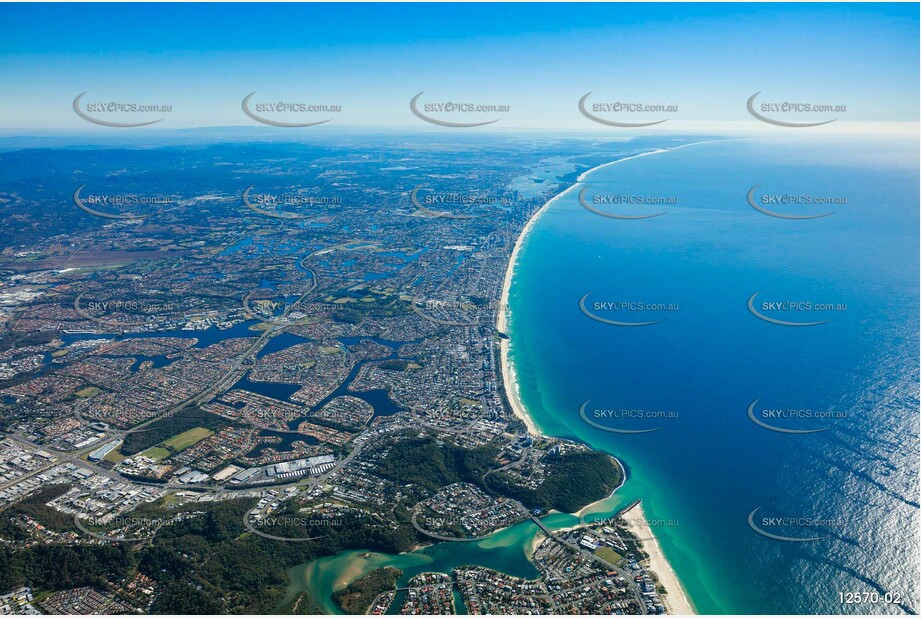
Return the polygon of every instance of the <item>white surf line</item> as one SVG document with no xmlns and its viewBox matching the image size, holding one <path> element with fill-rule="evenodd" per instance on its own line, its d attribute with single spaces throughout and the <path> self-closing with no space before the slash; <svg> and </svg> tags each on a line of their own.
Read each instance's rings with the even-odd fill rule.
<svg viewBox="0 0 921 618">
<path fill-rule="evenodd" d="M 518 256 L 525 239 L 532 228 L 553 203 L 575 189 L 579 188 L 589 174 L 599 169 L 641 157 L 665 153 L 695 145 L 727 141 L 736 141 L 743 138 L 725 138 L 727 139 L 708 140 L 683 144 L 669 148 L 662 148 L 622 158 L 599 165 L 580 174 L 572 185 L 546 202 L 525 224 L 516 240 L 507 265 L 500 298 L 500 307 L 497 315 L 496 328 L 501 332 L 506 332 L 511 318 L 508 303 L 511 284 L 517 264 Z M 510 341 L 504 338 L 500 343 L 499 361 L 506 398 L 515 416 L 522 420 L 532 435 L 543 435 L 523 403 L 515 369 L 510 361 Z"/>
<path fill-rule="evenodd" d="M 577 184 L 585 181 L 586 176 L 600 169 L 604 168 L 641 157 L 670 152 L 692 146 L 731 141 L 737 141 L 744 138 L 727 138 L 725 139 L 708 140 L 697 142 L 692 142 L 668 148 L 661 148 L 651 151 L 629 156 L 599 165 L 584 172 L 578 176 L 576 182 Z M 575 185 L 557 196 L 557 197 L 571 190 Z"/>
</svg>

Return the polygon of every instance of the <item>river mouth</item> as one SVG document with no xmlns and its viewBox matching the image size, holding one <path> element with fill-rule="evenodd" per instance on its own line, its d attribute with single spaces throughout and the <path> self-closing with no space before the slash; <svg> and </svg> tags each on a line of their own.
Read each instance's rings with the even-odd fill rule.
<svg viewBox="0 0 921 618">
<path fill-rule="evenodd" d="M 536 538 L 544 538 L 534 522 L 525 521 L 497 532 L 482 540 L 468 543 L 440 543 L 411 552 L 396 555 L 360 550 L 353 550 L 301 564 L 288 571 L 290 581 L 284 602 L 294 598 L 298 592 L 307 592 L 317 607 L 328 613 L 343 614 L 342 610 L 332 598 L 332 593 L 365 574 L 383 566 L 392 566 L 404 571 L 397 583 L 402 587 L 413 576 L 427 572 L 450 573 L 456 566 L 477 565 L 495 569 L 516 577 L 535 579 L 540 575 L 529 559 Z M 455 595 L 455 604 L 460 599 Z"/>
<path fill-rule="evenodd" d="M 695 604 L 702 613 L 797 613 L 805 606 L 837 614 L 839 601 L 801 584 L 800 576 L 778 575 L 767 589 L 749 590 L 749 583 L 767 572 L 783 572 L 779 560 L 805 560 L 803 578 L 829 577 L 845 588 L 852 572 L 864 574 L 880 588 L 918 591 L 905 568 L 892 580 L 891 556 L 912 543 L 907 533 L 882 539 L 868 531 L 910 521 L 917 467 L 900 453 L 916 450 L 917 308 L 917 174 L 909 140 L 843 138 L 808 144 L 780 139 L 737 140 L 697 145 L 622 162 L 585 175 L 586 200 L 595 195 L 674 197 L 665 216 L 642 220 L 613 220 L 586 209 L 571 191 L 543 213 L 522 245 L 509 300 L 509 354 L 522 401 L 543 433 L 574 438 L 621 458 L 631 469 L 621 497 L 641 497 L 649 518 L 678 524 L 653 530 Z M 776 218 L 751 207 L 746 195 L 759 182 L 759 192 L 846 198 L 833 215 L 803 220 Z M 752 532 L 747 515 L 763 504 L 772 504 L 780 514 L 842 523 L 835 530 L 793 531 L 779 536 L 827 539 L 794 547 Z M 830 211 L 825 203 L 799 207 L 786 202 L 772 210 L 808 215 Z M 640 206 L 599 202 L 596 207 L 624 213 Z M 776 322 L 752 314 L 746 305 L 757 292 L 756 309 Z M 749 410 L 754 400 L 765 426 L 751 421 Z M 856 517 L 847 495 L 862 504 Z M 876 157 L 893 163 L 890 167 L 870 164 Z M 808 297 L 812 305 L 787 301 Z M 868 565 L 864 550 L 877 557 Z"/>
</svg>

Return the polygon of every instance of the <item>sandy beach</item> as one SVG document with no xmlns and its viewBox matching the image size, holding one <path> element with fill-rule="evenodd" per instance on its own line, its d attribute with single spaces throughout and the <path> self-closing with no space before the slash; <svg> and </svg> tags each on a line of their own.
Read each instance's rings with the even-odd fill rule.
<svg viewBox="0 0 921 618">
<path fill-rule="evenodd" d="M 668 149 L 658 149 L 622 158 L 593 167 L 578 176 L 576 182 L 546 202 L 528 221 L 517 238 L 506 269 L 497 316 L 496 329 L 504 334 L 508 325 L 508 300 L 511 283 L 521 246 L 533 226 L 552 204 L 578 187 L 588 175 L 597 170 L 638 158 L 667 152 L 692 145 L 693 143 L 678 146 Z M 514 370 L 508 360 L 510 340 L 502 338 L 500 342 L 500 360 L 503 382 L 509 404 L 513 412 L 526 426 L 530 435 L 541 435 L 540 431 L 525 409 L 520 397 L 520 392 Z"/>
<path fill-rule="evenodd" d="M 625 514 L 624 518 L 627 523 L 625 528 L 642 540 L 643 548 L 649 556 L 649 570 L 656 574 L 660 583 L 667 592 L 664 601 L 668 614 L 673 615 L 691 615 L 695 613 L 688 599 L 687 595 L 676 574 L 662 552 L 661 546 L 649 526 L 641 503 L 636 505 Z"/>
<path fill-rule="evenodd" d="M 650 555 L 650 568 L 657 576 L 661 584 L 666 590 L 665 602 L 669 615 L 690 615 L 694 613 L 687 596 L 675 573 L 665 557 L 659 544 L 645 520 L 641 504 L 637 504 L 630 512 L 632 516 L 630 530 L 643 539 L 650 539 L 643 542 L 645 551 Z M 691 143 L 668 149 L 658 149 L 623 158 L 596 166 L 580 174 L 575 183 L 546 202 L 527 222 L 516 241 L 507 266 L 503 284 L 496 326 L 499 331 L 507 334 L 509 292 L 520 249 L 532 227 L 554 202 L 572 191 L 576 190 L 589 174 L 596 170 L 618 164 L 636 158 L 668 152 L 695 144 Z M 514 369 L 509 361 L 510 340 L 503 337 L 500 341 L 500 362 L 503 382 L 507 399 L 513 412 L 526 426 L 529 434 L 537 436 L 542 434 L 523 404 Z M 586 506 L 577 515 L 584 515 L 601 501 Z M 536 549 L 538 542 L 533 544 L 531 550 Z"/>
<path fill-rule="evenodd" d="M 582 520 L 587 515 L 595 511 L 597 507 L 598 507 L 608 500 L 623 486 L 627 479 L 627 475 L 626 470 L 621 461 L 615 457 L 611 457 L 612 461 L 621 469 L 621 482 L 613 489 L 609 495 L 604 498 L 588 504 L 573 515 L 577 516 Z"/>
<path fill-rule="evenodd" d="M 506 397 L 513 412 L 526 426 L 529 434 L 536 436 L 541 434 L 535 423 L 527 413 L 521 401 L 517 380 L 508 358 L 510 346 L 510 340 L 503 337 L 500 341 L 500 361 L 503 385 L 505 389 Z M 544 204 L 538 212 L 529 219 L 516 241 L 508 263 L 504 278 L 500 301 L 496 327 L 499 332 L 506 333 L 508 322 L 508 300 L 511 283 L 520 248 L 524 239 L 538 218 L 557 197 Z M 571 187 L 559 195 L 570 191 Z"/>
</svg>

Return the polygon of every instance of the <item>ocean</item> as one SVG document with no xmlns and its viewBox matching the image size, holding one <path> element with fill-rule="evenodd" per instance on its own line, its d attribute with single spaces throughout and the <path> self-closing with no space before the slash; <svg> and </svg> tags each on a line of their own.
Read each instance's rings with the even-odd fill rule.
<svg viewBox="0 0 921 618">
<path fill-rule="evenodd" d="M 581 440 L 622 459 L 629 473 L 625 486 L 600 509 L 599 516 L 641 498 L 652 528 L 699 613 L 917 613 L 919 607 L 919 371 L 919 167 L 917 139 L 823 138 L 796 129 L 790 138 L 739 139 L 695 145 L 599 168 L 543 212 L 521 246 L 510 292 L 510 353 L 523 403 L 544 433 Z"/>
</svg>

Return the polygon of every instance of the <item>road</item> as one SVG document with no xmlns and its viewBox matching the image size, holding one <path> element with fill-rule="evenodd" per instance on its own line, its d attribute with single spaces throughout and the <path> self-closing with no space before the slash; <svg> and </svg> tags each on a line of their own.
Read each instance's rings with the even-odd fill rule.
<svg viewBox="0 0 921 618">
<path fill-rule="evenodd" d="M 577 544 L 562 538 L 549 529 L 539 518 L 532 514 L 529 514 L 530 519 L 535 522 L 544 534 L 550 539 L 566 546 L 580 554 L 589 560 L 598 564 L 607 570 L 614 571 L 619 576 L 623 577 L 627 583 L 629 588 L 634 595 L 636 601 L 641 610 L 645 610 L 646 606 L 638 587 L 634 581 L 632 575 L 608 561 L 585 548 Z"/>
<path fill-rule="evenodd" d="M 450 542 L 469 542 L 482 540 L 489 537 L 497 531 L 494 531 L 482 536 L 474 537 L 468 537 L 462 538 L 445 536 L 426 530 L 418 523 L 417 518 L 419 515 L 419 511 L 414 511 L 411 517 L 411 523 L 416 530 L 425 535 L 438 540 Z M 528 515 L 527 509 L 519 502 L 514 500 L 510 500 L 520 512 L 523 517 Z"/>
</svg>

